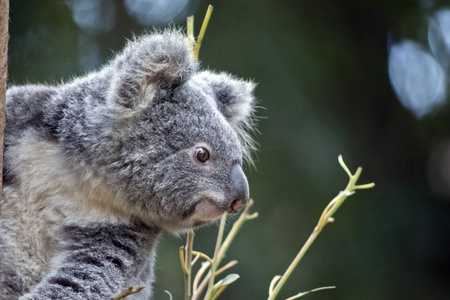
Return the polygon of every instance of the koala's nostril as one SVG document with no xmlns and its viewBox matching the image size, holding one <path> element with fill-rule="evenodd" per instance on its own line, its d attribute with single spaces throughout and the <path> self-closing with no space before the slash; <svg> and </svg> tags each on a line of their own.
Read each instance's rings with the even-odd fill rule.
<svg viewBox="0 0 450 300">
<path fill-rule="evenodd" d="M 244 201 L 243 200 L 235 199 L 230 202 L 229 206 L 233 212 L 237 212 L 241 210 L 245 205 Z"/>
</svg>

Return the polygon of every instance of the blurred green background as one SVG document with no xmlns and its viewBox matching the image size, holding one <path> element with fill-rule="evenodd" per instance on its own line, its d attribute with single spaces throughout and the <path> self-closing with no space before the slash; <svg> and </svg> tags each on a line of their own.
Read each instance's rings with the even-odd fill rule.
<svg viewBox="0 0 450 300">
<path fill-rule="evenodd" d="M 185 27 L 185 16 L 194 14 L 198 31 L 208 3 L 215 7 L 200 54 L 203 67 L 228 72 L 258 82 L 259 109 L 257 170 L 246 169 L 259 218 L 246 224 L 231 248 L 227 259 L 237 259 L 240 263 L 232 270 L 242 277 L 223 293 L 222 299 L 266 299 L 271 278 L 284 271 L 313 229 L 324 207 L 347 184 L 347 178 L 336 159 L 340 153 L 353 171 L 359 164 L 365 168 L 359 183 L 376 182 L 375 189 L 361 191 L 349 198 L 337 214 L 335 223 L 327 227 L 309 251 L 278 297 L 284 299 L 299 292 L 322 286 L 337 285 L 336 289 L 309 294 L 305 299 L 450 299 L 450 111 L 446 92 L 450 23 L 446 23 L 445 9 L 450 1 L 370 0 L 231 0 L 227 1 L 85 0 L 11 0 L 9 71 L 9 85 L 41 82 L 58 83 L 99 68 L 125 45 L 126 39 L 149 29 L 166 27 L 169 23 Z M 165 234 L 159 244 L 154 299 L 169 299 L 163 290 L 169 290 L 176 299 L 182 299 L 183 281 L 177 250 L 185 238 Z M 212 255 L 218 225 L 196 231 L 195 248 Z M 410 56 L 401 44 L 405 39 L 415 44 Z M 389 57 L 390 49 L 396 48 L 399 55 Z"/>
</svg>

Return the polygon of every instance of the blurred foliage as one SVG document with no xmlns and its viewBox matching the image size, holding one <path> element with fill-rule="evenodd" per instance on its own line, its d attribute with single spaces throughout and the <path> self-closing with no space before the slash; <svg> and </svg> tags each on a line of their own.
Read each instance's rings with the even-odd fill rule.
<svg viewBox="0 0 450 300">
<path fill-rule="evenodd" d="M 335 161 L 342 152 L 351 170 L 356 168 L 356 162 L 366 168 L 360 181 L 375 181 L 378 188 L 352 198 L 338 214 L 336 222 L 327 228 L 310 250 L 282 292 L 280 298 L 319 286 L 336 285 L 336 289 L 307 295 L 308 299 L 450 299 L 450 195 L 440 188 L 450 185 L 445 176 L 450 169 L 437 170 L 445 156 L 449 145 L 450 111 L 448 103 L 419 120 L 399 103 L 390 85 L 387 67 L 389 42 L 409 38 L 425 44 L 426 21 L 437 9 L 450 5 L 448 1 L 419 0 L 415 1 L 333 0 L 240 0 L 218 1 L 189 1 L 183 10 L 173 17 L 175 25 L 184 26 L 184 17 L 193 13 L 201 21 L 209 3 L 215 7 L 200 57 L 203 67 L 224 71 L 258 82 L 259 123 L 257 171 L 247 170 L 252 194 L 260 217 L 244 228 L 229 251 L 229 256 L 240 261 L 234 270 L 242 277 L 223 293 L 223 299 L 265 299 L 271 278 L 284 271 L 313 228 L 323 208 L 347 179 Z M 113 6 L 114 26 L 108 31 L 83 31 L 72 18 L 75 8 L 70 0 L 22 0 L 11 2 L 9 84 L 18 84 L 42 82 L 57 83 L 99 68 L 135 34 L 152 29 L 151 25 L 142 26 L 127 12 L 124 1 L 109 1 Z M 179 266 L 178 249 L 185 240 L 165 234 L 160 243 L 156 270 L 155 299 L 167 299 L 166 288 L 177 300 L 183 296 L 183 275 Z M 196 248 L 213 254 L 217 225 L 197 231 Z M 168 26 L 155 21 L 154 25 L 160 28 Z M 104 6 L 93 5 L 88 9 L 100 9 Z"/>
</svg>

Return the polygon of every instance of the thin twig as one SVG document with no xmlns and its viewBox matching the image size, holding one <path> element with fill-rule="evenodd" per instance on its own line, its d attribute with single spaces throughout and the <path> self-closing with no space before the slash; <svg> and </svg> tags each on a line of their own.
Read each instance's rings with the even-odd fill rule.
<svg viewBox="0 0 450 300">
<path fill-rule="evenodd" d="M 225 230 L 225 226 L 227 217 L 227 213 L 224 213 L 221 219 L 220 225 L 215 248 L 213 259 L 213 262 L 211 262 L 211 274 L 209 278 L 209 282 L 207 291 L 205 299 L 210 299 L 212 295 L 212 293 L 214 286 L 214 282 L 216 274 L 216 270 L 220 264 L 221 260 L 219 253 L 221 248 L 224 230 Z"/>
<path fill-rule="evenodd" d="M 123 291 L 117 296 L 113 298 L 110 299 L 112 300 L 119 300 L 124 298 L 132 294 L 140 292 L 141 290 L 145 288 L 145 286 L 142 286 L 138 287 L 130 287 Z"/>
<path fill-rule="evenodd" d="M 207 286 L 208 282 L 209 284 L 209 279 L 211 275 L 211 271 L 209 271 L 198 287 L 198 288 L 194 294 L 191 300 L 198 300 L 200 296 L 203 292 Z"/>
<path fill-rule="evenodd" d="M 201 293 L 204 290 L 199 287 L 200 278 L 201 279 L 204 273 L 210 266 L 210 264 L 208 263 L 204 263 L 198 271 L 194 279 L 193 284 L 192 300 L 193 300 L 196 298 L 197 294 Z M 206 282 L 205 285 L 206 287 Z"/>
<path fill-rule="evenodd" d="M 201 27 L 199 35 L 197 39 L 194 50 L 194 55 L 198 60 L 200 48 L 206 31 L 213 9 L 213 5 L 209 5 L 203 22 Z"/>
<path fill-rule="evenodd" d="M 334 289 L 337 287 L 333 286 L 325 286 L 327 287 L 322 287 L 314 289 L 304 292 L 302 292 L 287 299 L 285 300 L 293 300 L 301 297 L 308 294 L 319 291 L 327 289 Z"/>
<path fill-rule="evenodd" d="M 192 254 L 197 255 L 198 255 L 203 258 L 209 262 L 212 267 L 213 263 L 213 262 L 211 258 L 205 254 L 201 252 L 196 251 L 192 251 Z"/>
<path fill-rule="evenodd" d="M 215 272 L 216 276 L 222 273 L 226 270 L 236 265 L 239 262 L 236 260 L 232 260 L 234 261 L 231 261 L 227 264 Z"/>
<path fill-rule="evenodd" d="M 184 279 L 185 277 L 185 300 L 190 300 L 191 298 L 191 281 L 192 267 L 193 241 L 195 236 L 194 232 L 188 232 L 187 237 L 185 252 L 185 254 L 186 254 L 184 263 L 185 267 L 184 268 L 185 273 Z"/>
<path fill-rule="evenodd" d="M 194 35 L 194 16 L 188 16 L 187 19 L 187 35 L 190 43 L 191 43 L 192 50 L 193 52 L 196 46 L 196 43 Z"/>
</svg>

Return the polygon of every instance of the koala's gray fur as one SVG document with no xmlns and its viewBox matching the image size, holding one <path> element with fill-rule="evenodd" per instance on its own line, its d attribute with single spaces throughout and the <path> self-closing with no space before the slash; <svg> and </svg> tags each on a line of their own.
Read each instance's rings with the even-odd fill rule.
<svg viewBox="0 0 450 300">
<path fill-rule="evenodd" d="M 125 49 L 100 71 L 58 86 L 34 85 L 11 87 L 7 94 L 7 119 L 5 137 L 3 202 L 0 236 L 1 299 L 109 299 L 130 286 L 147 285 L 146 289 L 129 299 L 150 299 L 153 276 L 154 252 L 161 230 L 177 232 L 198 227 L 217 219 L 224 211 L 233 212 L 239 210 L 248 199 L 248 184 L 241 168 L 243 156 L 247 156 L 252 143 L 246 130 L 251 126 L 254 107 L 253 84 L 225 74 L 199 70 L 184 35 L 177 31 L 172 30 L 141 37 L 129 42 Z M 202 163 L 196 155 L 198 148 L 209 151 L 209 159 Z"/>
</svg>

